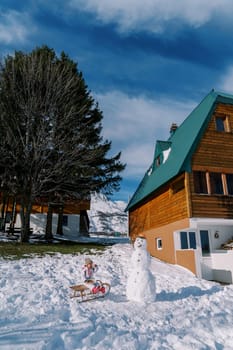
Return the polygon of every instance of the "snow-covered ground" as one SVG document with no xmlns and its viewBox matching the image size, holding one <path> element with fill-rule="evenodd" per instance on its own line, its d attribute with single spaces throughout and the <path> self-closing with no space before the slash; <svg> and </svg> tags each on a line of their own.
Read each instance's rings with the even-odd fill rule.
<svg viewBox="0 0 233 350">
<path fill-rule="evenodd" d="M 115 349 L 120 350 L 179 350 L 200 349 L 233 350 L 233 285 L 223 286 L 218 284 L 198 279 L 190 272 L 180 267 L 163 263 L 152 257 L 151 269 L 156 281 L 156 301 L 146 304 L 126 300 L 126 283 L 130 268 L 129 263 L 133 250 L 132 246 L 127 243 L 112 246 L 99 255 L 93 250 L 89 255 L 99 266 L 97 277 L 110 283 L 112 287 L 111 292 L 106 298 L 80 304 L 75 298 L 71 300 L 69 286 L 82 280 L 81 269 L 86 255 L 60 255 L 30 258 L 13 261 L 0 259 L 1 278 L 0 283 L 0 350 L 37 350 L 90 349 L 103 350 Z"/>
</svg>

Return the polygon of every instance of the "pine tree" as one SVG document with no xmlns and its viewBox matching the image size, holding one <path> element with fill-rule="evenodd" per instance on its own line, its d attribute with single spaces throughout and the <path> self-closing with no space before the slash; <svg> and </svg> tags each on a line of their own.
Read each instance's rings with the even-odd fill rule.
<svg viewBox="0 0 233 350">
<path fill-rule="evenodd" d="M 64 200 L 73 197 L 81 199 L 89 195 L 91 191 L 102 191 L 108 195 L 118 190 L 121 178 L 120 173 L 125 167 L 120 160 L 120 153 L 112 157 L 107 157 L 111 147 L 111 143 L 101 137 L 103 115 L 87 88 L 83 77 L 76 64 L 63 52 L 58 58 L 53 49 L 43 46 L 27 54 L 19 51 L 12 56 L 6 57 L 0 68 L 0 167 L 0 180 L 1 190 L 6 189 L 10 195 L 14 196 L 21 207 L 21 220 L 22 226 L 21 241 L 29 241 L 30 215 L 33 203 L 40 196 L 52 197 L 56 195 Z"/>
</svg>

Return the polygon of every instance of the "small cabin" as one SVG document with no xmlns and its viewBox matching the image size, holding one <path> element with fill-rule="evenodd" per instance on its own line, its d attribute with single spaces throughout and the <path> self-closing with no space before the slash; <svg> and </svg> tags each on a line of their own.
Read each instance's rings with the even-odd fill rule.
<svg viewBox="0 0 233 350">
<path fill-rule="evenodd" d="M 39 233 L 45 233 L 48 210 L 50 210 L 52 217 L 52 233 L 71 237 L 74 239 L 82 235 L 89 235 L 89 220 L 87 212 L 90 208 L 90 199 L 79 200 L 74 198 L 68 201 L 61 202 L 57 201 L 52 202 L 45 198 L 37 198 L 32 207 L 30 218 L 30 227 L 32 232 Z M 21 227 L 20 212 L 20 206 L 14 198 L 10 197 L 5 198 L 1 192 L 0 195 L 0 229 L 9 230 L 9 226 L 13 223 L 15 227 Z M 62 232 L 58 232 L 58 228 L 61 229 L 61 228 L 58 224 L 59 217 L 62 219 Z"/>
<path fill-rule="evenodd" d="M 132 197 L 126 209 L 129 214 L 129 235 L 133 241 L 140 233 L 146 237 L 148 244 L 148 249 L 151 255 L 169 263 L 180 265 L 188 269 L 200 278 L 228 283 L 233 283 L 233 95 L 222 93 L 212 90 L 179 126 L 173 124 L 170 130 L 170 134 L 168 140 L 157 140 L 152 163 Z"/>
</svg>

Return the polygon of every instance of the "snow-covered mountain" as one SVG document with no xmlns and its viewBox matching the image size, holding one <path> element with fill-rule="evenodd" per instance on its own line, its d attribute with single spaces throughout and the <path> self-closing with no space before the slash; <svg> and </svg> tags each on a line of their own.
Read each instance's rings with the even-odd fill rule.
<svg viewBox="0 0 233 350">
<path fill-rule="evenodd" d="M 128 203 L 121 201 L 114 201 L 108 200 L 106 196 L 102 194 L 95 193 L 91 197 L 91 209 L 87 212 L 90 220 L 90 232 L 97 232 L 114 233 L 112 232 L 127 233 L 128 231 L 128 214 L 124 211 Z"/>
</svg>

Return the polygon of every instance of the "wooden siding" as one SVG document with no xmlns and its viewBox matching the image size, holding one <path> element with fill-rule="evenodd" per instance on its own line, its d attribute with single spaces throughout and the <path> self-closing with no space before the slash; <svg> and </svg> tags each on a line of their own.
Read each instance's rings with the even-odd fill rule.
<svg viewBox="0 0 233 350">
<path fill-rule="evenodd" d="M 177 250 L 176 253 L 176 263 L 190 270 L 191 271 L 195 274 L 197 273 L 196 269 L 195 254 L 194 250 L 189 250 L 185 249 L 187 250 Z"/>
<path fill-rule="evenodd" d="M 192 170 L 198 170 L 208 172 L 233 173 L 233 106 L 230 105 L 218 104 L 201 141 L 192 159 Z M 190 174 L 190 187 L 191 211 L 190 216 L 195 217 L 231 218 L 233 218 L 233 196 L 219 195 L 211 195 L 195 194 L 194 187 L 194 181 L 193 174 Z M 215 116 L 219 116 L 223 115 L 227 116 L 230 130 L 229 132 L 222 132 L 216 131 Z"/>
<path fill-rule="evenodd" d="M 84 201 L 70 202 L 64 204 L 63 214 L 81 214 L 79 213 L 83 210 L 89 210 L 90 208 L 90 201 L 86 201 L 82 200 Z M 47 213 L 48 209 L 47 203 L 42 204 L 40 205 L 33 205 L 32 209 L 32 213 Z M 54 213 L 58 213 L 58 207 L 56 208 L 54 208 L 53 211 Z"/>
<path fill-rule="evenodd" d="M 173 181 L 170 185 L 165 186 L 162 190 L 158 191 L 146 202 L 139 207 L 135 209 L 130 211 L 129 216 L 129 230 L 131 238 L 134 240 L 136 235 L 141 234 L 150 229 L 155 228 L 169 224 L 188 217 L 189 207 L 187 201 L 188 196 L 187 195 L 185 185 L 181 190 L 179 187 L 176 193 L 176 184 L 181 180 L 185 181 L 184 178 L 184 174 L 182 176 Z"/>
<path fill-rule="evenodd" d="M 204 195 L 192 194 L 192 216 L 194 217 L 198 217 L 219 218 L 232 219 L 233 217 L 233 199 L 232 197 L 217 195 Z"/>
</svg>

